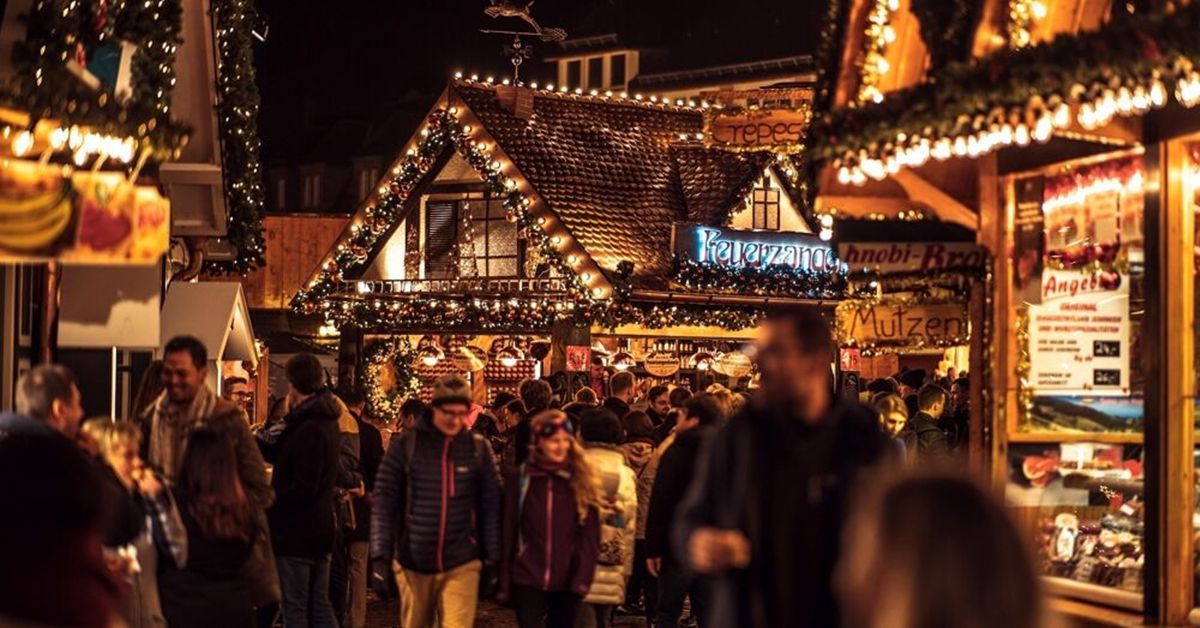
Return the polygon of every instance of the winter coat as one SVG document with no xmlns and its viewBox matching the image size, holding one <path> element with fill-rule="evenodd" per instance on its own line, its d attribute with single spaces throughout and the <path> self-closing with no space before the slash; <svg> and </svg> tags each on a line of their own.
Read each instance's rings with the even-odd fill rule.
<svg viewBox="0 0 1200 628">
<path fill-rule="evenodd" d="M 703 444 L 713 432 L 714 428 L 698 427 L 677 434 L 672 446 L 662 454 L 653 480 L 645 528 L 646 554 L 648 558 L 663 558 L 674 562 L 674 555 L 670 552 L 669 537 L 672 521 L 694 475 L 694 468 Z"/>
<path fill-rule="evenodd" d="M 159 577 L 159 586 L 164 614 L 170 628 L 250 628 L 254 626 L 254 606 L 245 577 L 245 567 L 251 556 L 255 540 L 223 539 L 208 538 L 191 515 L 187 495 L 180 494 L 179 509 L 188 534 L 189 557 L 186 567 L 179 569 L 166 569 Z"/>
<path fill-rule="evenodd" d="M 335 536 L 334 491 L 341 465 L 339 454 L 342 442 L 338 424 L 341 412 L 336 398 L 331 392 L 323 391 L 294 407 L 285 419 L 287 425 L 274 451 L 273 484 L 277 498 L 268 513 L 273 544 L 277 556 L 317 559 L 328 554 L 333 550 Z"/>
<path fill-rule="evenodd" d="M 916 465 L 936 463 L 948 460 L 950 456 L 949 446 L 947 437 L 930 415 L 920 412 L 910 419 L 898 436 L 904 441 L 908 461 Z"/>
<path fill-rule="evenodd" d="M 637 483 L 637 506 L 636 539 L 645 539 L 645 528 L 651 490 L 653 483 L 653 475 L 648 472 L 649 464 L 654 452 L 654 444 L 643 440 L 626 442 L 621 447 L 625 455 L 626 461 L 634 473 Z"/>
<path fill-rule="evenodd" d="M 662 459 L 665 454 L 675 442 L 677 435 L 673 430 L 662 442 L 656 445 L 638 481 L 646 484 L 646 492 L 647 498 L 644 504 L 646 515 L 641 523 L 640 534 L 639 538 L 646 539 L 646 526 L 648 522 L 648 512 L 652 491 Z"/>
<path fill-rule="evenodd" d="M 633 410 L 627 402 L 615 397 L 608 397 L 602 402 L 602 407 L 611 411 L 616 415 L 618 419 L 622 419 Z"/>
<path fill-rule="evenodd" d="M 602 500 L 600 514 L 600 546 L 599 559 L 591 586 L 584 601 L 589 604 L 608 605 L 624 604 L 626 583 L 633 570 L 633 558 L 638 506 L 637 497 L 637 479 L 631 468 L 627 465 L 624 453 L 619 447 L 595 444 L 589 444 L 586 449 L 587 459 L 600 485 Z"/>
<path fill-rule="evenodd" d="M 333 396 L 338 407 L 339 451 L 339 466 L 336 485 L 339 489 L 350 490 L 357 489 L 364 480 L 360 468 L 360 452 L 359 429 L 357 419 L 341 399 Z"/>
<path fill-rule="evenodd" d="M 353 498 L 353 526 L 345 525 L 350 529 L 346 536 L 347 542 L 369 542 L 370 534 L 370 495 L 374 488 L 375 479 L 384 455 L 382 435 L 379 430 L 369 423 L 355 417 L 358 424 L 360 449 L 359 468 L 367 494 L 366 496 Z"/>
<path fill-rule="evenodd" d="M 599 514 L 595 507 L 589 507 L 585 520 L 580 521 L 569 477 L 563 472 L 548 472 L 530 462 L 504 481 L 504 548 L 501 562 L 499 596 L 502 601 L 508 599 L 514 585 L 528 587 L 543 591 L 569 591 L 582 596 L 588 594 L 595 572 L 599 551 Z"/>
<path fill-rule="evenodd" d="M 370 540 L 370 558 L 395 558 L 406 569 L 425 574 L 441 573 L 477 559 L 490 563 L 498 563 L 500 556 L 500 512 L 501 496 L 498 477 L 489 442 L 483 437 L 464 430 L 453 436 L 445 435 L 433 425 L 430 410 L 418 422 L 416 427 L 401 434 L 389 447 L 375 481 Z"/>
<path fill-rule="evenodd" d="M 866 473 L 894 454 L 872 410 L 856 403 L 838 401 L 817 425 L 803 425 L 780 411 L 752 401 L 751 407 L 727 423 L 703 449 L 692 482 L 674 518 L 670 539 L 675 555 L 686 559 L 687 541 L 698 527 L 738 530 L 748 537 L 752 562 L 747 569 L 727 571 L 710 577 L 710 625 L 755 628 L 782 625 L 774 616 L 800 614 L 814 625 L 837 626 L 839 611 L 830 585 L 848 509 Z M 784 521 L 764 517 L 776 507 L 772 502 L 785 490 L 795 497 L 790 505 L 799 505 L 809 513 L 803 521 Z M 780 591 L 787 592 L 786 609 L 774 606 Z M 804 443 L 808 455 L 798 457 L 796 448 Z M 805 469 L 807 477 L 794 475 L 797 469 Z"/>
</svg>

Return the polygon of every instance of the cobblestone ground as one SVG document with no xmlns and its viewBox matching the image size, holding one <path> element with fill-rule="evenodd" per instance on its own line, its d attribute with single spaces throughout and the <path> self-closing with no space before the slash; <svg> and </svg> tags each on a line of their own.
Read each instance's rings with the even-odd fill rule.
<svg viewBox="0 0 1200 628">
<path fill-rule="evenodd" d="M 371 597 L 368 602 L 367 617 L 367 628 L 394 628 L 398 626 L 398 605 L 397 601 L 383 602 Z M 489 603 L 484 603 L 480 607 L 475 624 L 476 628 L 516 628 L 517 624 L 513 613 L 508 609 Z M 616 628 L 645 628 L 645 623 L 641 618 L 617 617 L 612 626 Z"/>
</svg>

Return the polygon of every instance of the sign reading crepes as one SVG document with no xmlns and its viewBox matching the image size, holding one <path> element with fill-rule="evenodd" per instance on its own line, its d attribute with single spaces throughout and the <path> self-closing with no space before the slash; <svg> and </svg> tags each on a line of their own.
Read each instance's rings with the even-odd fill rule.
<svg viewBox="0 0 1200 628">
<path fill-rule="evenodd" d="M 844 242 L 839 245 L 839 258 L 852 270 L 866 270 L 883 273 L 902 272 L 923 272 L 950 269 L 983 269 L 988 260 L 987 251 L 974 243 L 950 243 L 938 242 L 916 243 L 870 243 Z"/>
<path fill-rule="evenodd" d="M 793 152 L 801 149 L 810 117 L 810 111 L 806 108 L 794 109 L 744 110 L 732 112 L 715 111 L 706 117 L 705 134 L 706 143 L 719 148 L 750 151 L 768 150 L 779 152 Z"/>
<path fill-rule="evenodd" d="M 841 343 L 848 344 L 852 342 L 861 347 L 869 347 L 882 344 L 897 346 L 936 346 L 951 342 L 964 342 L 969 333 L 968 314 L 963 303 L 901 305 L 882 303 L 871 305 L 850 301 L 839 304 L 837 309 L 838 325 Z"/>
<path fill-rule="evenodd" d="M 741 230 L 690 224 L 676 224 L 674 234 L 675 254 L 699 263 L 706 263 L 733 268 L 746 267 L 767 267 L 775 265 L 821 272 L 831 272 L 841 268 L 841 264 L 829 243 L 814 235 L 792 232 Z"/>
</svg>

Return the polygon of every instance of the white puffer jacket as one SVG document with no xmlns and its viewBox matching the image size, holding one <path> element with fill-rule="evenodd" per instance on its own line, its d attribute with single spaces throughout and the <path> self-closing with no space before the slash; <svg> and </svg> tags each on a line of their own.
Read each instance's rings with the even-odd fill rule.
<svg viewBox="0 0 1200 628">
<path fill-rule="evenodd" d="M 602 562 L 597 565 L 592 585 L 584 601 L 589 604 L 606 605 L 618 605 L 624 603 L 627 580 L 632 573 L 637 513 L 637 480 L 633 471 L 627 464 L 623 451 L 615 446 L 589 444 L 586 449 L 588 461 L 599 483 L 602 502 L 601 517 L 601 561 L 615 553 L 619 555 L 609 564 Z"/>
</svg>

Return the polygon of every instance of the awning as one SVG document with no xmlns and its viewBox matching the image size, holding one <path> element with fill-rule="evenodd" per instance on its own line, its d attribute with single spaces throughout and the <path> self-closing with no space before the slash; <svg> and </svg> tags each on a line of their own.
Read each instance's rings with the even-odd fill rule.
<svg viewBox="0 0 1200 628">
<path fill-rule="evenodd" d="M 178 335 L 191 335 L 197 337 L 206 347 L 212 360 L 244 360 L 256 367 L 258 361 L 250 315 L 240 284 L 232 282 L 210 282 L 180 283 L 176 282 L 169 287 L 161 314 L 161 338 L 163 343 Z"/>
<path fill-rule="evenodd" d="M 62 271 L 60 309 L 58 325 L 58 346 L 66 348 L 92 348 L 153 349 L 160 346 L 160 303 L 162 280 L 162 272 L 159 266 L 65 266 Z"/>
</svg>

